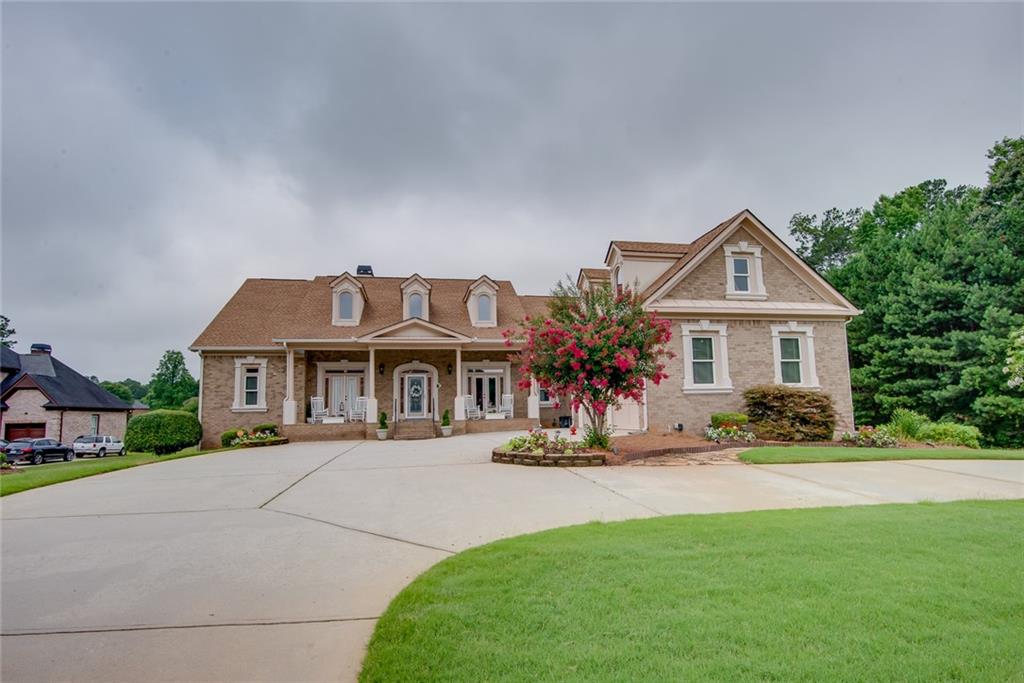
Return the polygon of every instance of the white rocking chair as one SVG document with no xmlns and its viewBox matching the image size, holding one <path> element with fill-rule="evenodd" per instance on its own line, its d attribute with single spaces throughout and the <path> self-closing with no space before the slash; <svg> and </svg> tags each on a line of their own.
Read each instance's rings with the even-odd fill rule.
<svg viewBox="0 0 1024 683">
<path fill-rule="evenodd" d="M 467 420 L 478 420 L 482 418 L 482 414 L 480 408 L 473 399 L 473 396 L 464 396 L 466 417 Z"/>
<path fill-rule="evenodd" d="M 311 414 L 310 423 L 317 423 L 322 422 L 323 418 L 327 417 L 328 412 L 325 406 L 324 397 L 315 396 L 310 398 L 311 410 Z"/>
<path fill-rule="evenodd" d="M 354 404 L 351 408 L 348 417 L 350 422 L 361 422 L 365 420 L 367 400 L 367 397 L 357 397 Z"/>
<path fill-rule="evenodd" d="M 504 394 L 501 398 L 501 406 L 499 412 L 503 415 L 505 419 L 512 419 L 514 412 L 514 396 L 511 394 Z"/>
</svg>

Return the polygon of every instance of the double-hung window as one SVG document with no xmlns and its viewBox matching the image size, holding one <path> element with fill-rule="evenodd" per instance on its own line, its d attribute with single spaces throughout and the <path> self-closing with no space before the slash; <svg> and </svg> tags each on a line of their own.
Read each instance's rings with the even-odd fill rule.
<svg viewBox="0 0 1024 683">
<path fill-rule="evenodd" d="M 715 385 L 715 379 L 714 338 L 708 337 L 691 337 L 692 368 L 693 385 Z"/>
<path fill-rule="evenodd" d="M 750 263 L 748 258 L 743 258 L 737 257 L 733 259 L 733 290 L 737 293 L 749 293 L 750 289 Z"/>
<path fill-rule="evenodd" d="M 732 389 L 728 357 L 728 333 L 726 324 L 712 324 L 707 320 L 703 320 L 698 323 L 689 323 L 681 325 L 683 360 L 683 391 L 687 393 L 731 393 Z"/>
<path fill-rule="evenodd" d="M 802 364 L 800 339 L 796 337 L 780 337 L 779 341 L 780 349 L 780 373 L 783 384 L 802 384 Z"/>
<path fill-rule="evenodd" d="M 259 405 L 259 367 L 245 367 L 244 384 L 244 396 L 243 405 L 246 407 L 255 407 Z"/>
<path fill-rule="evenodd" d="M 782 325 L 771 325 L 775 367 L 775 383 L 806 388 L 818 388 L 819 384 L 816 369 L 814 338 L 814 329 L 812 325 L 802 325 L 794 321 Z"/>
<path fill-rule="evenodd" d="M 257 358 L 251 356 L 235 358 L 235 397 L 232 407 L 233 411 L 267 411 L 266 401 L 267 363 L 267 358 Z"/>
</svg>

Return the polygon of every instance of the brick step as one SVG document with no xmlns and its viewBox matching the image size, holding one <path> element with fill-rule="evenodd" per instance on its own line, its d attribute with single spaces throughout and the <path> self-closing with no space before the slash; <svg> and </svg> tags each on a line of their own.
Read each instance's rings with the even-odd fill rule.
<svg viewBox="0 0 1024 683">
<path fill-rule="evenodd" d="M 395 426 L 394 438 L 397 440 L 402 440 L 425 439 L 434 438 L 435 434 L 433 421 L 406 421 L 398 422 Z"/>
</svg>

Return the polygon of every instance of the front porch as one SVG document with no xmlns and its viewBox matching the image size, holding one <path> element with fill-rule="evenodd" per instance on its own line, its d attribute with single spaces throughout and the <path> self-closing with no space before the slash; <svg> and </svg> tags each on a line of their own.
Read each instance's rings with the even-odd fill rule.
<svg viewBox="0 0 1024 683">
<path fill-rule="evenodd" d="M 431 429 L 417 428 L 415 432 L 440 435 L 440 425 L 446 412 L 453 434 L 521 430 L 541 425 L 541 399 L 535 385 L 527 392 L 516 387 L 516 368 L 507 358 L 507 349 L 492 343 L 490 349 L 464 348 L 460 345 L 410 348 L 370 346 L 366 347 L 302 348 L 289 344 L 286 349 L 285 395 L 282 432 L 295 441 L 374 438 L 380 414 L 386 413 L 390 438 L 414 431 L 411 423 L 427 423 Z M 411 429 L 401 430 L 401 424 L 409 424 Z"/>
</svg>

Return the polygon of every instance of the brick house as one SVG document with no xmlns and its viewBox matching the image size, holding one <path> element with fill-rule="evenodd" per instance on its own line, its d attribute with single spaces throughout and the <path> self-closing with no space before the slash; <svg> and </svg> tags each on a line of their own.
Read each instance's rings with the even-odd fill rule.
<svg viewBox="0 0 1024 683">
<path fill-rule="evenodd" d="M 216 445 L 223 430 L 274 421 L 292 439 L 366 438 L 372 434 L 379 411 L 387 412 L 393 437 L 433 436 L 444 411 L 448 410 L 455 433 L 515 429 L 581 419 L 535 386 L 526 392 L 516 386 L 517 371 L 503 343 L 502 330 L 546 311 L 548 296 L 519 295 L 511 282 L 483 276 L 472 279 L 374 277 L 371 268 L 360 267 L 356 273 L 297 280 L 248 279 L 190 347 L 201 356 L 200 413 L 206 446 Z M 694 432 L 702 428 L 713 412 L 742 409 L 742 391 L 753 384 L 779 383 L 829 392 L 836 404 L 839 432 L 853 427 L 845 325 L 859 311 L 746 209 L 687 244 L 613 241 L 606 252 L 604 268 L 581 268 L 577 285 L 629 287 L 640 292 L 646 307 L 673 322 L 675 360 L 669 365 L 670 380 L 649 388 L 645 403 L 620 405 L 611 417 L 616 429 L 668 431 L 680 424 Z"/>
<path fill-rule="evenodd" d="M 122 437 L 132 413 L 131 406 L 54 357 L 49 344 L 32 344 L 30 354 L 19 354 L 6 347 L 2 349 L 2 381 L 0 385 L 0 421 L 3 437 L 8 440 L 19 438 L 50 438 L 66 443 L 81 435 L 100 434 Z"/>
</svg>

